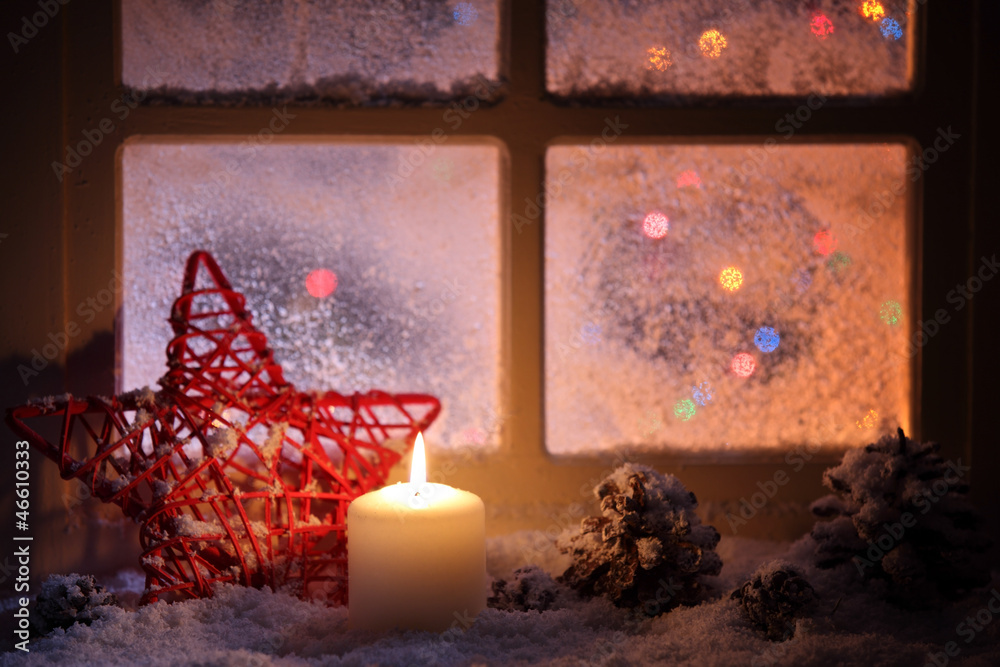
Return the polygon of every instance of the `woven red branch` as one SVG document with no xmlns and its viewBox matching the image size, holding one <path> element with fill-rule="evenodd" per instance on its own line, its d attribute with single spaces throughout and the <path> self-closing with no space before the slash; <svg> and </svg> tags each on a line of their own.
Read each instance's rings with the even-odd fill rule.
<svg viewBox="0 0 1000 667">
<path fill-rule="evenodd" d="M 281 368 L 274 360 L 265 335 L 254 328 L 242 294 L 234 291 L 210 254 L 198 250 L 187 261 L 182 293 L 173 306 L 171 320 L 175 336 L 167 346 L 168 368 L 156 393 L 148 388 L 114 397 L 52 398 L 7 410 L 7 424 L 58 464 L 64 479 L 79 479 L 102 501 L 116 504 L 141 526 L 142 566 L 147 575 L 145 601 L 207 597 L 216 583 L 229 582 L 258 587 L 297 584 L 303 597 L 320 597 L 335 603 L 346 603 L 346 511 L 351 499 L 385 484 L 388 472 L 440 412 L 440 402 L 430 395 L 372 392 L 350 395 L 300 392 L 284 380 Z M 59 429 L 50 442 L 32 427 L 44 418 L 58 421 Z M 70 452 L 73 447 L 83 447 L 80 459 Z"/>
</svg>

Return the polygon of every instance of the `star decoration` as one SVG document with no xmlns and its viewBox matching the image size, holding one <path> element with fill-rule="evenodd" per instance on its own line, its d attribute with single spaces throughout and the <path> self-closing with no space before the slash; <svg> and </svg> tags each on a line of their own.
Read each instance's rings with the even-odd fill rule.
<svg viewBox="0 0 1000 667">
<path fill-rule="evenodd" d="M 253 326 L 242 294 L 234 291 L 211 255 L 198 250 L 188 258 L 181 295 L 174 303 L 170 319 L 175 336 L 167 346 L 168 371 L 160 380 L 161 390 L 143 389 L 112 397 L 50 398 L 7 410 L 7 424 L 58 464 L 63 479 L 79 479 L 102 501 L 119 505 L 125 515 L 140 523 L 141 563 L 147 579 L 143 602 L 204 597 L 220 582 L 272 588 L 293 585 L 302 596 L 346 603 L 347 562 L 346 513 L 352 499 L 384 484 L 389 471 L 440 412 L 440 402 L 433 396 L 418 394 L 302 392 L 284 380 L 281 367 L 274 360 L 265 335 Z"/>
</svg>

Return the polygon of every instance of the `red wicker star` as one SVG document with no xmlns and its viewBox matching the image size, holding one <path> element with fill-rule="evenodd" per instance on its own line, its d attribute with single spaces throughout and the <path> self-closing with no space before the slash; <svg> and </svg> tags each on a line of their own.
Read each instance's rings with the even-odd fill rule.
<svg viewBox="0 0 1000 667">
<path fill-rule="evenodd" d="M 182 293 L 173 306 L 171 320 L 175 336 L 167 346 L 168 370 L 156 392 L 147 388 L 113 397 L 52 398 L 8 410 L 7 423 L 59 465 L 63 479 L 81 479 L 101 501 L 118 504 L 126 515 L 141 524 L 142 566 L 147 576 L 144 602 L 209 596 L 215 584 L 229 582 L 258 587 L 294 584 L 304 597 L 320 597 L 335 603 L 346 603 L 346 514 L 349 501 L 384 484 L 390 469 L 440 412 L 439 400 L 420 394 L 301 392 L 285 381 L 263 334 L 252 325 L 243 295 L 233 290 L 212 256 L 197 250 L 187 261 Z M 46 420 L 58 422 L 59 429 L 50 442 L 33 428 Z"/>
</svg>

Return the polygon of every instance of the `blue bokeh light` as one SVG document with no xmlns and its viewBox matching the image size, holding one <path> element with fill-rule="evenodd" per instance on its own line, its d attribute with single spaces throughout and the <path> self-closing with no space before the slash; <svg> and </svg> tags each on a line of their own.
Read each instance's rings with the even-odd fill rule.
<svg viewBox="0 0 1000 667">
<path fill-rule="evenodd" d="M 754 342 L 760 351 L 767 353 L 774 351 L 778 346 L 780 342 L 780 336 L 772 327 L 761 327 L 756 332 L 754 336 Z"/>
<path fill-rule="evenodd" d="M 894 18 L 887 17 L 881 21 L 880 30 L 883 36 L 887 39 L 898 40 L 903 36 L 903 32 L 899 23 Z"/>
<path fill-rule="evenodd" d="M 453 14 L 453 18 L 456 23 L 465 26 L 470 25 L 478 18 L 478 12 L 474 6 L 467 2 L 460 2 L 454 7 Z"/>
<path fill-rule="evenodd" d="M 693 386 L 692 389 L 692 397 L 698 405 L 703 406 L 712 401 L 713 397 L 712 390 L 708 382 L 701 382 L 697 387 Z"/>
<path fill-rule="evenodd" d="M 592 322 L 587 322 L 581 328 L 581 334 L 584 341 L 589 344 L 594 345 L 600 343 L 601 339 L 602 329 L 600 325 Z"/>
</svg>

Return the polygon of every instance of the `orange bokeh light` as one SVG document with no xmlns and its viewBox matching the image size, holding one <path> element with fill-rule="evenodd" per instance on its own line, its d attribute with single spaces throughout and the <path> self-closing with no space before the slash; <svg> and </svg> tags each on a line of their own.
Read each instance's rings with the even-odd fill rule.
<svg viewBox="0 0 1000 667">
<path fill-rule="evenodd" d="M 865 417 L 855 423 L 859 429 L 869 430 L 874 429 L 878 421 L 878 412 L 872 408 Z"/>
<path fill-rule="evenodd" d="M 743 276 L 739 269 L 734 266 L 730 266 L 722 270 L 719 277 L 719 282 L 722 287 L 728 291 L 733 292 L 741 287 L 743 280 Z"/>
<path fill-rule="evenodd" d="M 756 366 L 756 362 L 753 356 L 749 353 L 743 352 L 735 355 L 732 360 L 730 366 L 733 373 L 739 377 L 746 378 L 753 374 Z"/>
<path fill-rule="evenodd" d="M 663 47 L 651 47 L 647 50 L 648 58 L 647 70 L 652 70 L 654 69 L 661 72 L 666 71 L 672 64 L 670 51 Z"/>
<path fill-rule="evenodd" d="M 880 22 L 885 16 L 885 10 L 882 4 L 876 0 L 865 0 L 865 2 L 861 5 L 860 10 L 861 15 L 874 22 Z"/>
<path fill-rule="evenodd" d="M 699 46 L 703 55 L 709 58 L 715 59 L 720 57 L 724 49 L 728 47 L 728 42 L 725 36 L 719 31 L 715 29 L 704 31 L 699 40 Z"/>
</svg>

